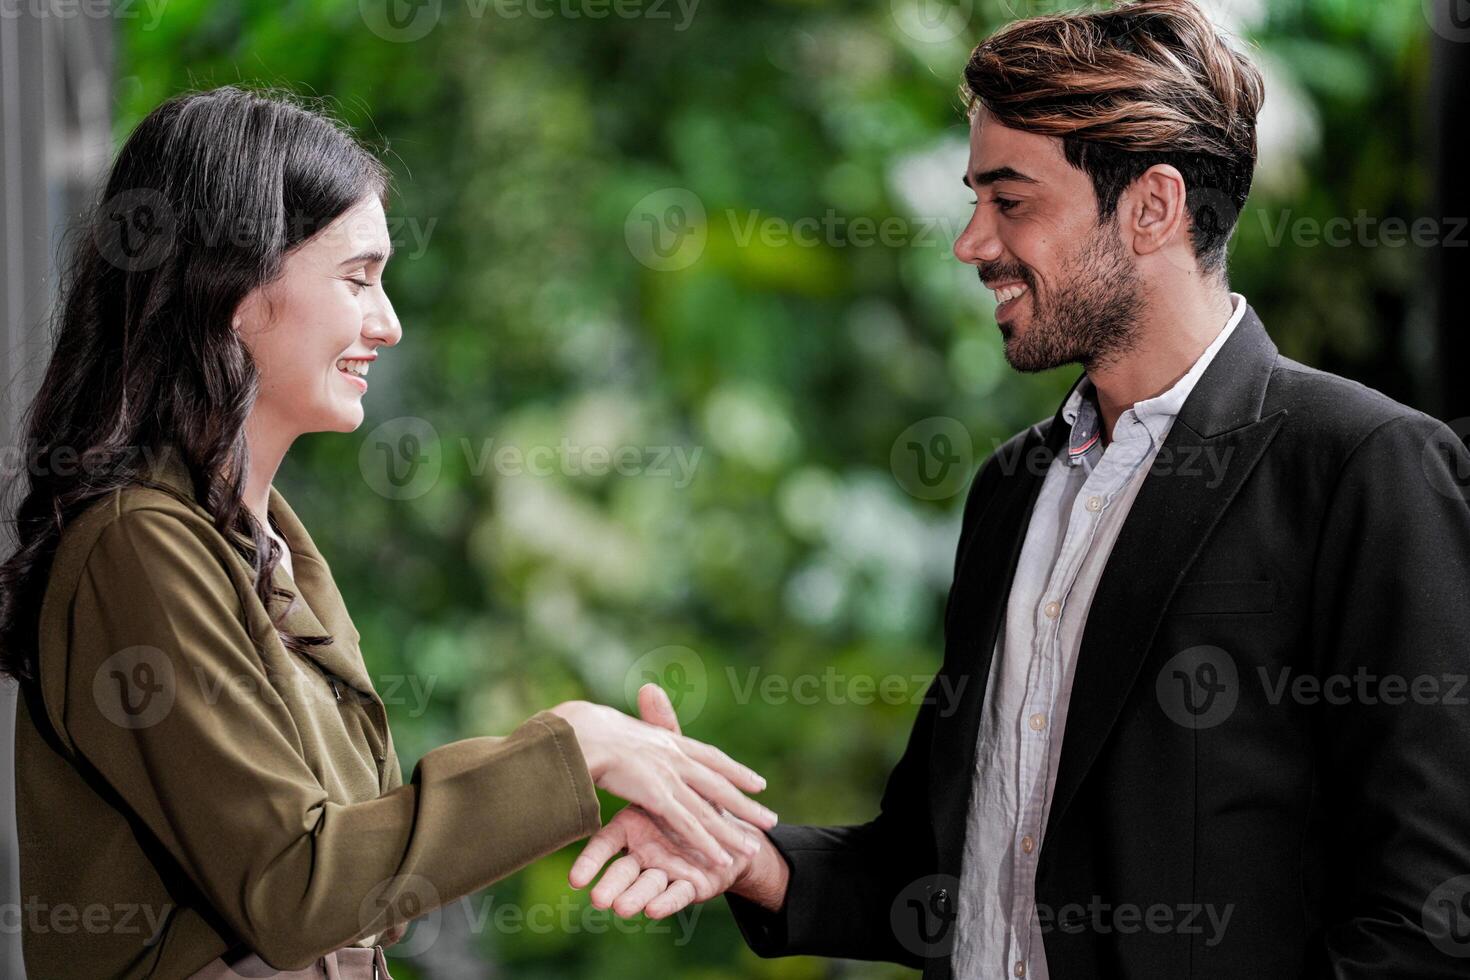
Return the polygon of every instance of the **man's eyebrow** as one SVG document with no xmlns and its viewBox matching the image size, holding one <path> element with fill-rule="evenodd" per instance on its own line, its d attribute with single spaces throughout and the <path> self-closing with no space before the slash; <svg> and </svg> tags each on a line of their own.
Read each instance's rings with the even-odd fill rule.
<svg viewBox="0 0 1470 980">
<path fill-rule="evenodd" d="M 961 178 L 966 187 L 985 186 L 1001 181 L 1009 180 L 1035 184 L 1040 183 L 1036 179 L 1022 173 L 1010 167 L 1006 166 L 978 173 L 973 176 L 967 175 Z"/>
<path fill-rule="evenodd" d="M 360 253 L 350 258 L 344 260 L 339 264 L 343 266 L 352 264 L 385 262 L 394 254 L 391 245 L 386 252 L 376 249 L 371 249 Z"/>
</svg>

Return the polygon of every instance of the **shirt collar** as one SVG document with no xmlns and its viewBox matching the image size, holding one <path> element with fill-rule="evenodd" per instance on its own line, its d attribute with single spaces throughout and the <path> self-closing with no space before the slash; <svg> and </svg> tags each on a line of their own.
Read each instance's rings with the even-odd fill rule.
<svg viewBox="0 0 1470 980">
<path fill-rule="evenodd" d="M 1157 396 L 1136 403 L 1120 415 L 1119 424 L 1128 422 L 1130 413 L 1139 421 L 1154 441 L 1159 441 L 1181 409 L 1195 385 L 1243 318 L 1248 305 L 1242 294 L 1231 292 L 1230 297 L 1233 307 L 1232 314 L 1215 338 L 1186 373 L 1169 389 Z M 1101 442 L 1102 421 L 1096 399 L 1096 389 L 1090 378 L 1084 375 L 1065 403 L 1061 414 L 1071 427 L 1067 461 L 1075 466 Z"/>
</svg>

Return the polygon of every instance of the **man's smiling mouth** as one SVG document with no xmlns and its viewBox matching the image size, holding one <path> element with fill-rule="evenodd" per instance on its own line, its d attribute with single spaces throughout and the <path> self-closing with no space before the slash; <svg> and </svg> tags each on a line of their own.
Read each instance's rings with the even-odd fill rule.
<svg viewBox="0 0 1470 980">
<path fill-rule="evenodd" d="M 1030 293 L 1029 285 L 1021 282 L 1012 282 L 990 287 L 993 291 L 997 303 L 996 312 L 997 321 L 1002 319 L 1004 315 L 1014 310 L 1021 299 Z"/>
</svg>

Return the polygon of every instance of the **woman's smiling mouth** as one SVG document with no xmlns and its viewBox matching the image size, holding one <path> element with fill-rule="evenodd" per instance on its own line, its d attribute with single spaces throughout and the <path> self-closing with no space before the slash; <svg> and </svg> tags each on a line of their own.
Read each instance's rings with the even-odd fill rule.
<svg viewBox="0 0 1470 980">
<path fill-rule="evenodd" d="M 366 391 L 368 387 L 366 379 L 370 364 L 375 358 L 341 358 L 336 363 L 336 370 L 362 391 Z"/>
</svg>

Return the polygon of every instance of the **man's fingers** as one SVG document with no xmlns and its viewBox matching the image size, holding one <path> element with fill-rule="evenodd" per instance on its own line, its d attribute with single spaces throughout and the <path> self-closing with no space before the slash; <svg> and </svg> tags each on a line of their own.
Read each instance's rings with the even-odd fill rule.
<svg viewBox="0 0 1470 980">
<path fill-rule="evenodd" d="M 682 857 L 683 852 L 660 844 L 649 842 L 640 849 L 641 863 L 647 866 L 657 866 L 668 872 L 671 878 L 681 878 L 693 881 L 707 880 L 708 872 Z"/>
<path fill-rule="evenodd" d="M 629 855 L 615 861 L 601 879 L 591 893 L 591 899 L 594 906 L 600 909 L 607 909 L 639 876 L 642 870 L 636 858 Z"/>
<path fill-rule="evenodd" d="M 638 691 L 638 701 L 640 716 L 644 722 L 680 734 L 681 730 L 677 715 L 666 693 L 661 686 L 653 683 L 647 683 Z"/>
<path fill-rule="evenodd" d="M 663 893 L 668 884 L 668 876 L 662 869 L 651 868 L 642 872 L 638 879 L 614 901 L 612 908 L 615 914 L 622 918 L 630 918 L 641 912 L 650 900 Z"/>
<path fill-rule="evenodd" d="M 644 908 L 645 915 L 651 919 L 663 919 L 680 911 L 695 900 L 696 892 L 694 885 L 685 880 L 676 880 L 661 894 L 650 900 Z"/>
<path fill-rule="evenodd" d="M 626 847 L 627 839 L 621 823 L 615 818 L 590 838 L 574 863 L 569 874 L 569 882 L 574 889 L 582 889 L 595 878 L 599 870 L 612 858 Z"/>
</svg>

